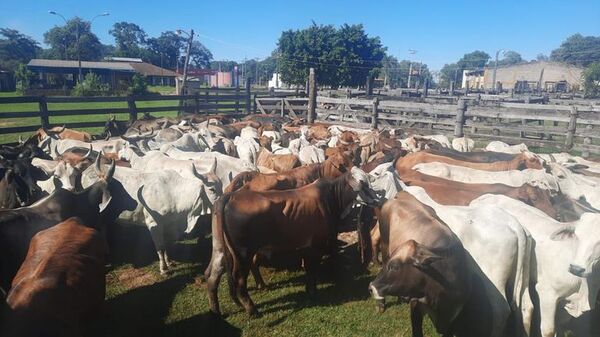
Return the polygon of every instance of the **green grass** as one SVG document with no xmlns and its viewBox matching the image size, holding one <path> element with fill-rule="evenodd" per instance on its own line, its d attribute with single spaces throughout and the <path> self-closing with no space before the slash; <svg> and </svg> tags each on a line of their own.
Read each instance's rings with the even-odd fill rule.
<svg viewBox="0 0 600 337">
<path fill-rule="evenodd" d="M 162 95 L 172 95 L 176 93 L 175 91 L 175 87 L 167 86 L 148 86 L 148 91 L 154 93 L 159 93 Z"/>
<path fill-rule="evenodd" d="M 88 109 L 101 108 L 105 109 L 116 108 L 127 108 L 126 102 L 92 102 L 90 103 L 49 103 L 48 108 L 50 112 L 58 110 L 67 110 Z M 50 117 L 50 123 L 58 125 L 71 122 L 84 122 L 105 121 L 109 118 L 105 115 L 76 115 L 72 116 L 68 116 Z M 21 126 L 40 125 L 40 119 L 35 116 L 30 118 L 13 118 L 0 120 L 0 127 L 12 127 Z M 37 103 L 17 103 L 15 104 L 0 104 L 0 112 L 17 112 L 38 111 L 39 108 Z M 178 102 L 176 101 L 146 101 L 137 103 L 137 108 L 152 107 L 177 106 Z M 19 133 L 15 134 L 6 134 L 0 135 L 0 144 L 14 142 L 18 139 Z M 176 116 L 177 112 L 173 110 L 151 114 L 155 116 L 167 116 L 172 117 Z M 80 130 L 92 133 L 99 133 L 103 131 L 103 128 L 84 128 Z M 9 97 L 20 96 L 15 92 L 10 93 L 0 93 L 0 97 Z M 128 120 L 128 114 L 116 114 L 118 120 Z M 19 134 L 24 138 L 29 136 L 32 132 L 27 132 Z"/>
<path fill-rule="evenodd" d="M 382 314 L 376 313 L 375 304 L 367 291 L 368 283 L 376 276 L 377 268 L 373 267 L 364 272 L 358 267 L 357 246 L 350 246 L 338 256 L 324 261 L 321 267 L 318 289 L 315 299 L 309 299 L 304 291 L 303 272 L 296 269 L 260 268 L 270 289 L 259 291 L 255 289 L 253 278 L 249 277 L 250 294 L 261 313 L 260 318 L 249 318 L 244 311 L 233 303 L 228 294 L 224 276 L 219 291 L 221 307 L 224 317 L 215 317 L 209 314 L 205 283 L 200 278 L 210 257 L 210 239 L 203 237 L 179 242 L 174 248 L 171 255 L 179 262 L 173 274 L 167 277 L 161 277 L 152 244 L 145 228 L 123 230 L 119 235 L 124 244 L 120 247 L 112 246 L 114 256 L 120 257 L 108 275 L 106 309 L 91 335 L 95 337 L 112 336 L 282 336 L 410 336 L 410 325 L 409 312 L 406 304 L 398 304 L 395 299 L 389 299 L 387 311 Z M 425 336 L 437 336 L 428 318 L 424 325 Z"/>
</svg>

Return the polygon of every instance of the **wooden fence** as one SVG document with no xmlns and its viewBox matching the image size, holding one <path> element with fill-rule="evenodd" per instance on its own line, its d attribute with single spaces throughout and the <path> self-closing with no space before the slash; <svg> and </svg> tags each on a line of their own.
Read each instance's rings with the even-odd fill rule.
<svg viewBox="0 0 600 337">
<path fill-rule="evenodd" d="M 363 128 L 400 128 L 409 132 L 423 134 L 445 134 L 457 137 L 466 136 L 472 138 L 490 140 L 501 140 L 511 144 L 524 143 L 530 146 L 547 147 L 581 151 L 583 156 L 587 156 L 591 153 L 600 154 L 600 107 L 589 105 L 556 105 L 515 103 L 469 100 L 458 100 L 456 104 L 429 103 L 404 101 L 334 98 L 318 96 L 315 111 L 318 120 Z M 262 106 L 261 113 L 289 114 L 294 117 L 306 115 L 308 108 L 308 98 L 264 98 L 258 100 L 256 106 Z"/>
</svg>

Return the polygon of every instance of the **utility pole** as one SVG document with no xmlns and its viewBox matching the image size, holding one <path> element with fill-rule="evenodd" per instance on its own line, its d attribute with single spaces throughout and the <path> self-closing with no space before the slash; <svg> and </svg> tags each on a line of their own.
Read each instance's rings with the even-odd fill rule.
<svg viewBox="0 0 600 337">
<path fill-rule="evenodd" d="M 411 60 L 409 60 L 409 71 L 407 83 L 407 86 L 410 90 L 411 86 L 411 82 L 412 70 L 412 65 L 413 65 Z M 411 55 L 415 55 L 413 54 L 417 53 L 417 50 L 409 49 L 409 54 Z"/>
<path fill-rule="evenodd" d="M 191 28 L 190 33 L 188 33 L 180 29 L 178 31 L 177 29 L 177 34 L 182 35 L 180 34 L 184 33 L 189 36 L 188 43 L 186 52 L 186 56 L 184 66 L 182 83 L 179 94 L 181 95 L 186 93 L 185 86 L 186 88 L 187 74 L 190 56 L 191 47 L 193 40 L 194 34 L 194 30 L 192 29 Z"/>
<path fill-rule="evenodd" d="M 498 67 L 498 62 L 499 54 L 500 52 L 504 52 L 504 49 L 501 49 L 497 51 L 495 55 L 495 65 L 493 75 L 493 80 L 492 87 L 494 94 L 496 91 L 496 75 Z"/>
</svg>

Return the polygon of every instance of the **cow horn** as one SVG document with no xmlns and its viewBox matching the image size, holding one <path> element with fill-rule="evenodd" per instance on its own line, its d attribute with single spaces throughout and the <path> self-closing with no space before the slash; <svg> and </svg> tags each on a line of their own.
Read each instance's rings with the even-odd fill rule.
<svg viewBox="0 0 600 337">
<path fill-rule="evenodd" d="M 18 138 L 18 142 L 20 145 L 24 144 L 24 142 L 21 135 L 19 135 Z"/>
<path fill-rule="evenodd" d="M 554 154 L 549 154 L 549 156 L 551 160 L 552 163 L 556 163 L 556 158 L 552 155 Z"/>
<path fill-rule="evenodd" d="M 88 151 L 84 156 L 83 159 L 89 159 L 91 157 L 93 150 L 92 145 L 91 143 Z"/>
<path fill-rule="evenodd" d="M 105 181 L 109 181 L 113 177 L 115 170 L 116 164 L 114 160 L 111 160 L 111 163 L 105 176 Z"/>
<path fill-rule="evenodd" d="M 97 157 L 95 162 L 94 163 L 94 169 L 97 175 L 100 175 L 101 171 L 101 161 L 102 153 L 100 153 Z"/>
<path fill-rule="evenodd" d="M 215 173 L 216 173 L 217 162 L 217 158 L 215 157 L 213 162 L 209 170 L 209 172 L 214 174 Z"/>
<path fill-rule="evenodd" d="M 111 136 L 112 136 L 110 131 L 107 131 L 107 136 L 106 134 L 105 141 L 106 141 L 110 140 Z"/>
<path fill-rule="evenodd" d="M 60 131 L 55 132 L 57 133 L 61 133 L 66 129 L 66 125 L 64 125 L 63 125 L 61 130 L 60 128 Z"/>
<path fill-rule="evenodd" d="M 64 153 L 60 153 L 58 150 L 58 147 L 56 143 L 54 147 L 55 153 L 57 156 L 62 156 L 63 154 Z"/>
</svg>

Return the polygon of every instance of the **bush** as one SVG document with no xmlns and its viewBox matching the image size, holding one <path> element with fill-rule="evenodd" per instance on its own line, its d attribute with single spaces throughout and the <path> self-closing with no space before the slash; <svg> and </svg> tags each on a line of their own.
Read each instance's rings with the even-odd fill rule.
<svg viewBox="0 0 600 337">
<path fill-rule="evenodd" d="M 14 76 L 16 83 L 16 91 L 22 94 L 25 90 L 30 88 L 31 83 L 35 75 L 34 73 L 28 70 L 25 64 L 19 64 L 15 71 Z"/>
<path fill-rule="evenodd" d="M 585 97 L 592 98 L 600 97 L 600 62 L 596 62 L 589 65 L 583 73 L 584 85 L 584 93 Z"/>
<path fill-rule="evenodd" d="M 110 92 L 110 86 L 106 83 L 102 83 L 99 75 L 89 72 L 91 73 L 86 74 L 84 80 L 81 82 L 76 84 L 71 93 L 74 96 L 99 96 L 108 95 Z"/>
<path fill-rule="evenodd" d="M 137 74 L 134 74 L 132 78 L 131 84 L 126 92 L 130 95 L 144 95 L 148 94 L 148 88 L 145 76 Z"/>
</svg>

